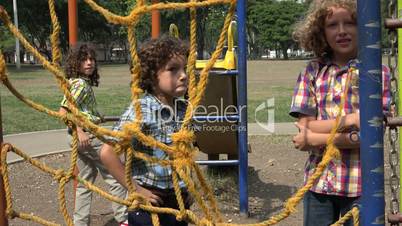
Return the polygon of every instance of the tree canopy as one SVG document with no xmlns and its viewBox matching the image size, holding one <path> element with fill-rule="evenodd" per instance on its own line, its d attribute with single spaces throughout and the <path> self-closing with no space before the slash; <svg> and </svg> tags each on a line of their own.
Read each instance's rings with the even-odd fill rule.
<svg viewBox="0 0 402 226">
<path fill-rule="evenodd" d="M 5 27 L 0 25 L 0 48 L 2 52 L 5 57 L 6 62 L 10 63 L 12 61 L 11 58 L 13 57 L 15 49 L 15 39 L 11 34 Z"/>
<path fill-rule="evenodd" d="M 287 59 L 287 49 L 297 49 L 292 37 L 293 25 L 305 14 L 309 0 L 303 3 L 293 0 L 247 0 L 247 24 L 248 48 L 249 58 L 257 58 L 267 54 L 268 50 L 280 53 Z M 104 60 L 110 60 L 110 52 L 114 47 L 123 48 L 127 61 L 127 29 L 123 26 L 108 23 L 99 13 L 95 12 L 83 1 L 78 1 L 78 11 L 79 41 L 96 43 L 105 53 Z M 49 47 L 49 37 L 51 33 L 51 23 L 47 1 L 29 0 L 17 0 L 19 28 L 33 45 L 50 59 L 51 55 Z M 202 58 L 203 52 L 212 52 L 215 46 L 223 25 L 228 9 L 228 5 L 215 5 L 209 7 L 197 8 L 197 43 L 199 58 Z M 181 10 L 161 10 L 161 33 L 167 32 L 171 23 L 176 24 L 179 28 L 180 37 L 189 40 L 190 21 L 189 10 L 179 9 Z M 57 15 L 62 29 L 60 35 L 61 46 L 65 51 L 68 47 L 68 20 L 67 15 L 68 1 L 55 1 Z M 112 12 L 121 15 L 127 15 L 136 4 L 135 0 L 100 0 L 96 2 Z M 137 26 L 136 36 L 139 43 L 151 37 L 151 25 L 150 12 L 142 16 Z M 0 48 L 7 54 L 14 49 L 14 39 L 0 23 Z M 13 0 L 0 0 L 0 5 L 4 6 L 13 20 Z M 387 38 L 387 31 L 383 29 L 382 36 L 382 46 L 387 46 L 389 42 Z M 387 6 L 382 0 L 382 18 L 386 17 Z M 177 0 L 174 2 L 184 2 L 188 0 Z M 168 0 L 159 0 L 163 2 Z"/>
<path fill-rule="evenodd" d="M 249 37 L 254 36 L 252 45 L 254 54 L 264 54 L 266 49 L 275 50 L 280 50 L 286 59 L 288 58 L 287 53 L 287 49 L 291 48 L 294 44 L 292 37 L 293 26 L 297 20 L 299 20 L 304 13 L 306 9 L 305 5 L 297 2 L 288 0 L 286 1 L 274 1 L 268 0 L 266 1 L 252 1 L 247 11 L 248 15 Z"/>
</svg>

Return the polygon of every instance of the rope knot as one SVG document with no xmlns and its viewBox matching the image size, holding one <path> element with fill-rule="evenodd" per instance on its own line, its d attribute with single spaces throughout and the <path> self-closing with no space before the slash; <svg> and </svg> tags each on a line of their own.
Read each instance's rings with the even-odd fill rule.
<svg viewBox="0 0 402 226">
<path fill-rule="evenodd" d="M 195 136 L 193 131 L 191 131 L 184 129 L 185 130 L 181 130 L 171 135 L 173 143 L 183 143 L 188 144 L 193 142 L 195 138 L 194 138 Z"/>
<path fill-rule="evenodd" d="M 9 143 L 2 143 L 1 146 L 2 151 L 3 150 L 7 150 L 7 152 L 10 151 L 12 151 L 13 147 L 13 145 Z"/>
<path fill-rule="evenodd" d="M 139 209 L 140 202 L 138 198 L 139 198 L 138 194 L 136 193 L 131 193 L 128 198 L 128 201 L 131 203 L 129 207 L 127 208 L 130 210 L 135 210 Z"/>
<path fill-rule="evenodd" d="M 65 123 L 64 124 L 70 128 L 72 128 L 74 125 L 72 121 L 70 120 L 71 116 L 72 118 L 71 113 L 66 113 L 66 114 L 61 116 L 61 120 Z"/>
<path fill-rule="evenodd" d="M 122 130 L 123 131 L 125 135 L 130 136 L 134 134 L 137 134 L 141 132 L 141 129 L 139 124 L 137 123 L 133 123 L 129 122 L 131 123 L 125 123 L 127 124 L 123 125 Z"/>
<path fill-rule="evenodd" d="M 193 153 L 195 153 L 191 150 L 195 149 L 192 146 L 194 139 L 194 132 L 192 131 L 186 130 L 182 130 L 173 134 L 172 135 L 172 141 L 174 142 L 175 146 L 174 159 L 176 163 L 176 165 L 184 164 L 186 165 L 191 164 L 191 160 L 193 159 Z"/>
<path fill-rule="evenodd" d="M 183 221 L 184 216 L 182 214 L 178 214 L 176 217 L 176 220 L 179 221 Z"/>
<path fill-rule="evenodd" d="M 18 215 L 13 209 L 8 210 L 7 208 L 6 213 L 6 215 L 11 219 L 13 219 L 19 216 Z"/>
<path fill-rule="evenodd" d="M 62 169 L 57 169 L 53 178 L 58 181 L 60 181 L 64 176 L 64 170 Z"/>
</svg>

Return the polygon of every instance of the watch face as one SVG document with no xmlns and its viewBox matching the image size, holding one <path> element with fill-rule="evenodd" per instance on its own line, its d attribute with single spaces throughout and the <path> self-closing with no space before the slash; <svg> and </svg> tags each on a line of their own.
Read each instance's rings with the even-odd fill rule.
<svg viewBox="0 0 402 226">
<path fill-rule="evenodd" d="M 358 142 L 359 140 L 359 135 L 356 131 L 352 131 L 349 136 L 350 140 L 353 142 Z"/>
</svg>

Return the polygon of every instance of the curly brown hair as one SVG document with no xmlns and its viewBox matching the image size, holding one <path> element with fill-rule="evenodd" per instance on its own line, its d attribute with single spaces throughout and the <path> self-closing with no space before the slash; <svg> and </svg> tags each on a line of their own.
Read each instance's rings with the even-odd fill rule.
<svg viewBox="0 0 402 226">
<path fill-rule="evenodd" d="M 172 57 L 177 56 L 185 56 L 187 59 L 189 52 L 189 47 L 188 43 L 180 39 L 168 35 L 164 35 L 159 38 L 150 40 L 143 44 L 138 53 L 140 61 L 141 69 L 141 76 L 140 87 L 149 93 L 153 93 L 153 89 L 157 81 L 157 72 L 167 64 Z"/>
<path fill-rule="evenodd" d="M 296 24 L 295 29 L 293 33 L 293 39 L 300 44 L 303 49 L 307 51 L 312 51 L 316 57 L 321 57 L 327 54 L 331 55 L 332 51 L 327 42 L 325 37 L 324 28 L 325 19 L 331 11 L 330 7 L 341 7 L 346 9 L 350 11 L 352 15 L 352 18 L 355 22 L 357 19 L 356 4 L 356 0 L 313 0 L 310 5 L 309 9 L 305 18 L 304 18 Z"/>
<path fill-rule="evenodd" d="M 96 58 L 96 54 L 94 48 L 88 44 L 82 44 L 74 47 L 70 49 L 69 53 L 66 60 L 65 71 L 66 77 L 67 79 L 74 78 L 78 78 L 87 77 L 87 76 L 81 73 L 80 70 L 81 62 L 89 58 L 90 58 L 94 59 L 95 63 L 95 68 L 93 72 L 89 77 L 89 84 L 92 86 L 98 86 L 99 84 L 99 76 L 97 66 Z"/>
</svg>

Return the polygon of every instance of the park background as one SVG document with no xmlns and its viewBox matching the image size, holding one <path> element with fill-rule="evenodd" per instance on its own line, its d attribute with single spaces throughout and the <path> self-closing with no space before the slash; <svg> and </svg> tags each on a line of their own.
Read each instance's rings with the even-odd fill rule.
<svg viewBox="0 0 402 226">
<path fill-rule="evenodd" d="M 248 60 L 247 64 L 248 110 L 248 119 L 250 123 L 267 120 L 266 112 L 255 113 L 255 108 L 268 99 L 274 98 L 275 122 L 290 122 L 294 121 L 288 115 L 292 92 L 299 72 L 305 65 L 311 54 L 300 50 L 291 38 L 292 26 L 305 12 L 310 1 L 291 1 L 249 0 L 247 11 Z M 249 141 L 252 148 L 249 158 L 250 219 L 241 219 L 238 214 L 238 195 L 235 172 L 211 174 L 215 193 L 219 198 L 221 208 L 227 222 L 257 222 L 279 212 L 284 201 L 292 195 L 302 184 L 305 153 L 295 151 L 291 144 L 291 136 L 266 135 L 268 136 L 250 136 Z M 129 59 L 126 30 L 122 27 L 109 24 L 99 15 L 88 8 L 83 2 L 79 0 L 79 41 L 94 43 L 97 47 L 99 66 L 101 76 L 100 85 L 95 91 L 100 109 L 105 115 L 120 115 L 130 100 L 130 77 L 127 63 Z M 32 56 L 21 49 L 22 68 L 17 69 L 14 63 L 15 45 L 15 38 L 0 23 L 0 48 L 6 56 L 8 73 L 11 81 L 23 95 L 54 110 L 58 109 L 62 95 L 56 81 L 50 73 L 42 68 Z M 52 178 L 24 163 L 18 163 L 10 166 L 11 177 L 15 206 L 20 210 L 34 213 L 57 222 L 62 222 L 61 214 L 57 214 L 57 185 Z M 0 87 L 3 132 L 7 134 L 65 128 L 63 123 L 42 113 L 37 112 L 27 107 L 10 94 L 4 87 Z M 49 59 L 51 59 L 49 40 L 51 25 L 46 1 L 26 0 L 18 0 L 19 20 L 19 27 L 30 41 Z M 216 6 L 197 10 L 198 15 L 197 33 L 198 59 L 207 58 L 213 50 L 227 10 L 227 6 Z M 167 32 L 170 24 L 174 23 L 178 26 L 181 38 L 188 39 L 189 29 L 188 23 L 189 19 L 187 10 L 161 11 L 161 32 Z M 108 205 L 106 201 L 96 196 L 92 218 L 94 225 L 113 225 L 110 209 L 104 207 Z M 62 29 L 61 37 L 61 45 L 64 52 L 68 50 L 67 35 L 67 1 L 56 1 L 56 7 Z M 114 13 L 126 14 L 135 2 L 130 0 L 98 1 Z M 40 160 L 55 167 L 67 166 L 70 153 L 62 153 L 41 158 Z M 150 15 L 145 15 L 138 26 L 137 37 L 141 43 L 151 36 Z M 278 225 L 301 225 L 302 208 L 299 204 L 297 213 Z M 0 0 L 0 5 L 4 5 L 12 19 L 12 0 Z M 387 34 L 384 30 L 382 42 L 384 53 L 388 52 Z M 15 220 L 10 225 L 32 225 L 32 223 Z M 68 190 L 67 195 L 71 211 L 72 190 Z M 383 5 L 383 16 L 387 15 L 385 1 L 381 1 Z M 102 181 L 97 181 L 98 185 L 102 186 Z M 384 169 L 389 172 L 389 165 Z M 386 178 L 386 188 L 389 183 Z"/>
<path fill-rule="evenodd" d="M 247 15 L 248 103 L 248 122 L 267 122 L 267 112 L 254 113 L 255 108 L 268 99 L 274 98 L 275 104 L 275 122 L 289 122 L 293 121 L 287 114 L 290 104 L 290 98 L 295 81 L 299 72 L 312 54 L 300 49 L 292 39 L 293 26 L 305 13 L 311 0 L 287 0 L 283 1 L 267 0 L 248 0 L 247 5 Z M 84 42 L 91 42 L 96 46 L 98 63 L 100 63 L 101 83 L 99 88 L 95 89 L 99 105 L 104 115 L 119 115 L 129 103 L 129 73 L 127 63 L 129 59 L 127 36 L 127 31 L 125 27 L 107 23 L 103 17 L 93 11 L 82 1 L 78 1 L 78 13 L 79 41 Z M 11 80 L 22 93 L 28 97 L 53 109 L 58 109 L 59 102 L 62 97 L 55 80 L 50 73 L 42 69 L 33 56 L 21 48 L 20 53 L 21 69 L 15 68 L 15 39 L 1 23 L 0 25 L 0 47 L 6 59 Z M 50 18 L 47 1 L 17 0 L 19 28 L 30 42 L 45 56 L 51 61 L 51 51 L 49 37 L 51 30 Z M 3 128 L 4 134 L 63 128 L 63 123 L 45 116 L 19 104 L 16 98 L 11 96 L 8 91 L 1 88 L 3 121 Z M 214 49 L 227 11 L 227 6 L 220 5 L 197 9 L 197 49 L 198 59 L 207 59 Z M 187 10 L 163 10 L 161 14 L 161 33 L 167 33 L 171 23 L 178 25 L 181 38 L 188 40 L 189 32 L 189 15 Z M 61 27 L 60 44 L 64 52 L 68 51 L 67 1 L 56 1 L 55 7 Z M 107 1 L 102 0 L 97 2 L 114 13 L 126 15 L 135 4 L 134 0 L 121 0 Z M 136 34 L 139 44 L 151 37 L 151 23 L 150 14 L 145 14 L 137 26 Z M 3 5 L 13 20 L 13 0 L 0 0 L 0 5 Z M 383 31 L 382 45 L 384 53 L 388 52 L 388 44 L 387 33 Z M 382 1 L 383 18 L 387 15 L 387 8 L 386 1 Z"/>
</svg>

